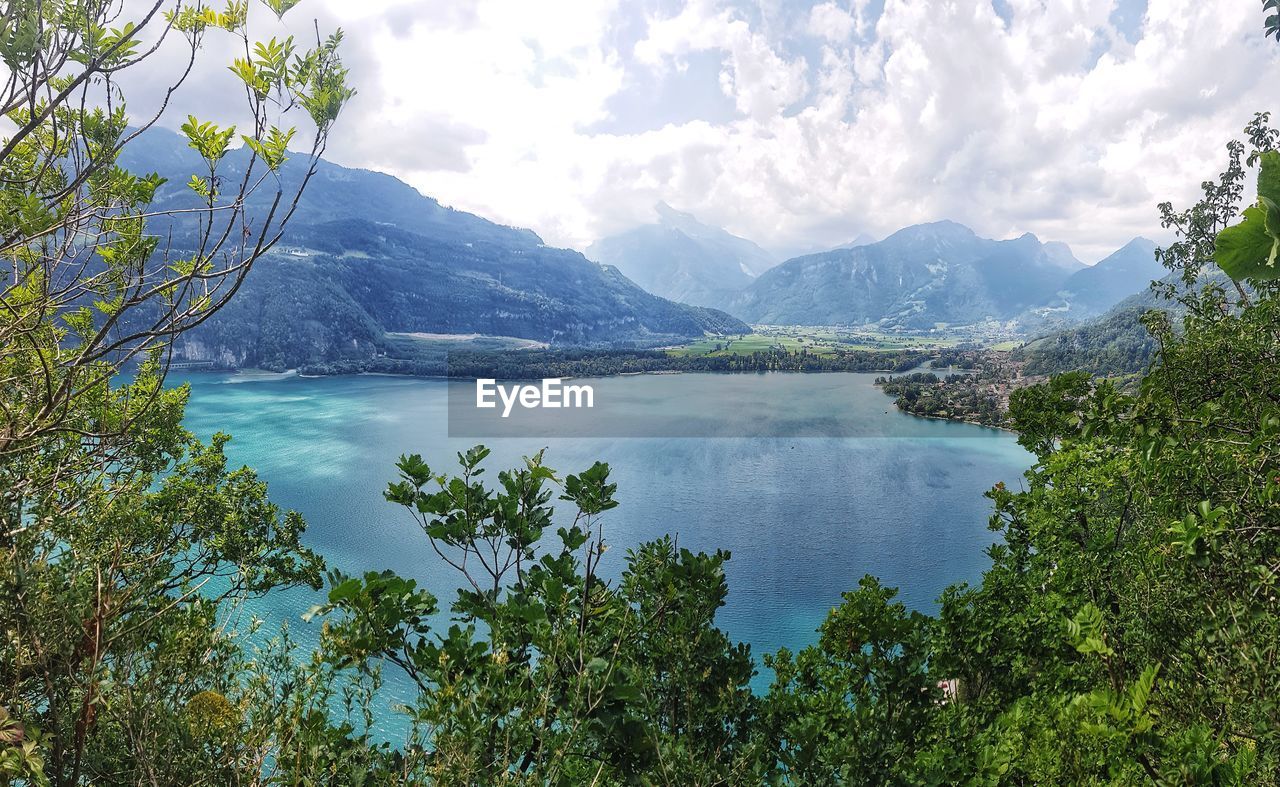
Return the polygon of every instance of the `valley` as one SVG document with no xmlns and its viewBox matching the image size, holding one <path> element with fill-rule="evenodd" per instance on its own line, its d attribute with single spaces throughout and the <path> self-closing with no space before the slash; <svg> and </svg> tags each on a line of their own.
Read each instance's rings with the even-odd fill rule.
<svg viewBox="0 0 1280 787">
<path fill-rule="evenodd" d="M 655 205 L 656 222 L 598 240 L 581 252 L 549 246 L 536 233 L 447 207 L 387 174 L 343 167 L 321 160 L 282 240 L 258 259 L 234 300 L 173 345 L 176 361 L 220 368 L 308 369 L 311 373 L 378 371 L 442 375 L 447 354 L 519 351 L 538 348 L 605 352 L 662 348 L 673 357 L 711 359 L 769 351 L 837 358 L 847 352 L 928 352 L 955 346 L 1009 346 L 1093 321 L 1161 275 L 1151 243 L 1138 238 L 1091 267 L 1079 261 L 1067 246 L 1026 234 L 1010 240 L 991 240 L 956 222 L 941 221 L 904 228 L 879 241 L 866 236 L 837 248 L 787 259 L 664 203 Z M 197 165 L 199 157 L 173 133 L 154 128 L 139 138 L 124 163 L 162 161 L 161 175 Z M 194 204 L 190 191 L 168 183 L 157 190 L 157 202 L 172 212 L 157 229 L 178 247 L 194 242 L 198 228 L 185 217 Z M 231 178 L 245 165 L 242 151 L 231 151 L 222 164 Z M 251 194 L 245 208 L 250 219 L 266 213 L 271 206 Z M 281 178 L 296 183 L 306 173 L 286 163 Z"/>
<path fill-rule="evenodd" d="M 708 337 L 682 345 L 665 348 L 668 353 L 677 356 L 711 356 L 741 354 L 774 349 L 792 352 L 805 352 L 817 355 L 835 355 L 849 351 L 870 352 L 909 351 L 928 352 L 965 345 L 978 347 L 995 346 L 1010 348 L 1020 343 L 1017 333 L 997 324 L 983 324 L 975 326 L 958 326 L 951 328 L 936 328 L 927 332 L 883 331 L 868 327 L 858 328 L 823 326 L 779 325 L 753 325 L 751 334 L 743 334 Z"/>
<path fill-rule="evenodd" d="M 1051 3 L 1002 0 L 658 0 L 582 3 L 283 0 L 2 0 L 0 39 L 0 459 L 0 787 L 547 787 L 895 785 L 1280 785 L 1280 128 L 1274 127 L 1280 0 Z"/>
</svg>

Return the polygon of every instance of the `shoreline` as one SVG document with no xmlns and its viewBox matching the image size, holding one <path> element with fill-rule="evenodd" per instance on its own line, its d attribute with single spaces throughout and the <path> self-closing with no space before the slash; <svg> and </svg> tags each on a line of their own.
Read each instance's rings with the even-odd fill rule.
<svg viewBox="0 0 1280 787">
<path fill-rule="evenodd" d="M 438 374 L 421 374 L 375 371 L 361 371 L 326 373 L 303 372 L 296 368 L 277 371 L 256 369 L 206 368 L 207 369 L 174 370 L 186 374 L 225 374 L 235 376 L 244 376 L 246 382 L 252 379 L 280 379 L 290 377 L 313 379 L 368 376 L 414 379 L 473 381 L 479 379 L 489 379 L 470 376 L 454 376 Z M 804 374 L 906 374 L 889 369 L 773 369 L 751 370 L 681 369 L 654 369 L 585 375 L 560 375 L 557 379 L 602 379 L 651 375 L 707 374 L 726 375 Z M 529 381 L 551 378 L 541 377 L 512 377 L 499 379 L 514 381 Z"/>
</svg>

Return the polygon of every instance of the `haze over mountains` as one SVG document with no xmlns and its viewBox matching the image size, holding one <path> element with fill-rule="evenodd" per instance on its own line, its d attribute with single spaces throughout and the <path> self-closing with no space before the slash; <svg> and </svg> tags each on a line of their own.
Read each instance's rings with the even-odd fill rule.
<svg viewBox="0 0 1280 787">
<path fill-rule="evenodd" d="M 1145 288 L 1152 281 L 1164 277 L 1169 272 L 1155 259 L 1156 243 L 1141 237 L 1133 240 L 1095 265 L 1079 270 L 1068 279 L 1059 295 L 1060 299 L 1055 305 L 1059 304 L 1077 318 L 1085 318 L 1102 314 L 1124 298 Z"/>
<path fill-rule="evenodd" d="M 655 206 L 659 221 L 599 240 L 586 250 L 586 256 L 601 263 L 616 266 L 625 276 L 656 295 L 691 304 L 714 307 L 732 300 L 736 293 L 778 262 L 774 256 L 750 241 L 733 235 L 722 229 L 702 224 L 692 215 L 675 210 L 662 201 Z"/>
<path fill-rule="evenodd" d="M 878 324 L 889 328 L 926 329 L 940 323 L 969 324 L 992 319 L 1025 323 L 1028 329 L 1058 322 L 1073 322 L 1099 315 L 1125 297 L 1144 288 L 1164 271 L 1154 259 L 1154 243 L 1138 238 L 1095 266 L 1084 266 L 1063 243 L 1042 242 L 1031 233 L 1005 242 L 982 238 L 965 226 L 947 220 L 905 228 L 878 242 L 864 235 L 836 249 L 792 258 L 753 277 L 737 265 L 736 255 L 697 237 L 731 238 L 740 248 L 756 248 L 747 241 L 715 230 L 660 205 L 661 222 L 607 238 L 588 248 L 588 255 L 614 264 L 640 284 L 673 299 L 720 308 L 748 322 L 760 324 Z M 671 215 L 698 229 L 698 237 L 675 224 Z"/>
<path fill-rule="evenodd" d="M 184 339 L 178 350 L 185 358 L 239 365 L 296 366 L 322 360 L 367 358 L 384 350 L 384 333 L 409 332 L 511 336 L 557 344 L 653 344 L 703 336 L 707 332 L 746 332 L 749 327 L 721 312 L 674 302 L 648 293 L 612 267 L 595 264 L 576 251 L 546 247 L 533 231 L 503 226 L 444 206 L 391 176 L 322 162 L 307 188 L 284 239 L 271 254 L 258 261 L 238 294 L 227 306 Z M 128 149 L 122 164 L 142 172 L 156 170 L 171 180 L 157 194 L 158 209 L 194 206 L 194 196 L 184 185 L 188 173 L 201 171 L 201 160 L 178 134 L 153 129 Z M 242 150 L 231 152 L 221 165 L 224 179 L 242 172 L 246 158 Z M 299 156 L 282 173 L 286 183 L 298 183 L 305 168 Z M 249 214 L 263 215 L 270 197 L 263 193 L 249 202 Z M 179 246 L 196 230 L 179 222 L 171 228 Z M 169 228 L 152 226 L 150 231 L 167 234 Z"/>
<path fill-rule="evenodd" d="M 1011 319 L 1048 298 L 1083 265 L 1029 234 L 1006 242 L 980 238 L 970 229 L 954 222 L 944 221 L 902 229 L 878 243 L 798 257 L 768 272 L 725 306 L 750 322 L 788 324 L 859 324 L 874 323 L 903 328 L 930 328 L 938 323 L 965 324 L 990 319 Z"/>
</svg>

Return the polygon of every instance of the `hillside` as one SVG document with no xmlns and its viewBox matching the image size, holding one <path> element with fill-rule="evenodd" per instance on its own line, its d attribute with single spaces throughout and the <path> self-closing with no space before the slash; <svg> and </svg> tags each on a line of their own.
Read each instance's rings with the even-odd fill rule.
<svg viewBox="0 0 1280 787">
<path fill-rule="evenodd" d="M 646 292 L 611 266 L 596 265 L 575 251 L 547 247 L 533 231 L 499 225 L 474 215 L 444 207 L 391 176 L 322 162 L 306 191 L 283 242 L 259 261 L 232 303 L 177 344 L 179 358 L 234 365 L 295 366 L 329 360 L 367 358 L 383 352 L 385 332 L 473 333 L 519 337 L 559 345 L 644 345 L 701 336 L 706 333 L 750 331 L 747 325 L 723 313 L 673 302 Z M 131 154 L 138 160 L 127 165 L 158 169 L 162 175 L 193 168 L 193 154 L 176 134 L 153 130 Z M 158 204 L 179 208 L 195 200 L 176 175 L 159 193 Z M 149 228 L 158 234 L 172 234 L 177 245 L 190 242 L 196 227 L 179 222 Z M 236 151 L 224 163 L 224 178 L 242 172 L 244 153 Z M 288 184 L 297 183 L 303 173 L 300 161 L 287 164 L 281 178 Z M 262 216 L 269 205 L 265 193 L 249 200 L 249 214 Z"/>
<path fill-rule="evenodd" d="M 938 323 L 971 323 L 990 318 L 1008 320 L 1051 298 L 1070 276 L 1082 267 L 1061 244 L 1044 244 L 1030 233 L 1009 241 L 986 240 L 960 224 L 945 221 L 904 228 L 881 242 L 793 258 L 762 275 L 724 308 L 749 322 L 779 324 L 854 324 L 877 323 L 892 327 L 926 328 Z"/>
<path fill-rule="evenodd" d="M 1187 309 L 1178 302 L 1165 299 L 1148 288 L 1122 300 L 1104 314 L 1080 325 L 1060 330 L 1033 340 L 1015 352 L 1015 358 L 1025 361 L 1024 372 L 1029 375 L 1048 375 L 1080 370 L 1103 376 L 1118 376 L 1146 372 L 1158 348 L 1154 339 L 1141 322 L 1142 315 L 1151 310 L 1166 311 L 1174 320 L 1176 328 Z M 1228 280 L 1220 271 L 1203 277 L 1201 287 L 1213 284 L 1226 287 Z M 1160 281 L 1181 286 L 1180 278 L 1169 273 Z"/>
</svg>

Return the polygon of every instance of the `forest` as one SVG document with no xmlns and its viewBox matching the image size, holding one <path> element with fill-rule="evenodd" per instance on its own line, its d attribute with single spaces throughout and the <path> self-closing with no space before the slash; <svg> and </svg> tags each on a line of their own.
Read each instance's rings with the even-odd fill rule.
<svg viewBox="0 0 1280 787">
<path fill-rule="evenodd" d="M 931 372 L 916 372 L 904 375 L 877 378 L 876 383 L 888 395 L 895 397 L 895 404 L 900 410 L 919 416 L 975 423 L 988 426 L 1001 426 L 1006 422 L 1005 409 L 1001 401 L 1001 388 L 1008 379 L 990 377 L 985 374 L 951 374 L 941 377 Z"/>
<path fill-rule="evenodd" d="M 516 467 L 494 468 L 482 445 L 453 457 L 403 455 L 384 491 L 387 506 L 410 518 L 457 577 L 457 594 L 441 599 L 389 571 L 346 576 L 305 546 L 303 517 L 278 507 L 254 469 L 229 465 L 224 434 L 201 442 L 182 423 L 190 388 L 163 384 L 173 342 L 235 298 L 239 283 L 278 240 L 306 182 L 272 178 L 288 157 L 313 167 L 352 95 L 337 31 L 308 44 L 255 37 L 258 19 L 285 16 L 297 0 L 149 13 L 126 25 L 92 0 L 8 2 L 0 19 L 0 58 L 26 75 L 0 93 L 9 123 L 0 146 L 0 255 L 5 267 L 0 344 L 0 784 L 46 785 L 1121 784 L 1274 784 L 1280 781 L 1280 248 L 1280 134 L 1260 112 L 1225 149 L 1226 166 L 1191 207 L 1161 206 L 1161 219 L 1177 238 L 1160 252 L 1181 317 L 1146 313 L 1152 360 L 1132 391 L 1078 370 L 1012 393 L 1008 421 L 1035 460 L 1019 490 L 999 484 L 988 491 L 995 544 L 981 582 L 948 588 L 932 616 L 910 609 L 874 576 L 863 577 L 822 622 L 815 645 L 757 655 L 716 626 L 728 593 L 726 552 L 690 552 L 670 537 L 611 551 L 600 525 L 619 500 L 607 464 L 556 471 L 554 455 L 533 452 Z M 203 58 L 205 36 L 229 39 L 252 125 L 239 127 L 250 176 L 220 178 L 234 129 L 191 117 L 181 128 L 201 163 L 187 185 L 198 200 L 199 248 L 174 247 L 147 231 L 159 179 L 116 165 L 138 127 L 120 105 L 111 74 L 146 60 L 155 24 Z M 297 612 L 321 632 L 316 646 L 302 646 L 288 628 L 248 632 L 228 623 L 248 600 L 294 585 L 324 589 L 324 603 Z M 792 352 L 709 359 L 753 370 L 842 362 Z M 388 712 L 375 699 L 392 671 L 414 688 L 405 707 Z M 684 362 L 639 353 L 602 360 L 607 365 Z M 1265 0 L 1267 35 L 1280 40 L 1279 0 Z M 266 221 L 245 214 L 246 192 L 274 207 Z M 748 686 L 761 664 L 774 674 L 763 692 Z M 596 360 L 559 355 L 566 374 Z M 387 740 L 386 712 L 404 732 Z"/>
<path fill-rule="evenodd" d="M 302 374 L 339 374 L 371 371 L 376 372 L 472 379 L 482 377 L 513 380 L 558 377 L 604 376 L 650 372 L 748 372 L 903 371 L 921 364 L 928 356 L 921 351 L 849 351 L 828 355 L 817 354 L 802 350 L 769 349 L 739 354 L 704 356 L 675 355 L 659 350 L 641 350 L 580 348 L 509 351 L 438 350 L 405 358 L 380 357 L 366 360 L 309 364 L 300 368 Z"/>
</svg>

